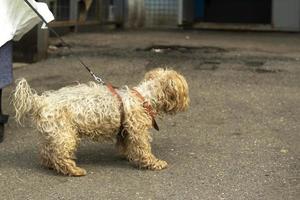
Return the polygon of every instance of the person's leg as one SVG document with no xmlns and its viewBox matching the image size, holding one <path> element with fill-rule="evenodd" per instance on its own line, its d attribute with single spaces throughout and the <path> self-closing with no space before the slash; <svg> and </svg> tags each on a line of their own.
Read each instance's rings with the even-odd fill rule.
<svg viewBox="0 0 300 200">
<path fill-rule="evenodd" d="M 7 123 L 8 117 L 8 115 L 4 115 L 2 112 L 2 89 L 11 83 L 13 79 L 12 74 L 12 41 L 8 41 L 7 43 L 0 47 L 0 142 L 4 141 L 3 140 L 4 132 L 4 124 Z"/>
<path fill-rule="evenodd" d="M 2 112 L 2 89 L 0 89 L 0 144 L 3 140 L 4 136 L 4 124 L 7 123 L 8 117 L 8 115 L 4 115 Z"/>
<path fill-rule="evenodd" d="M 4 123 L 1 123 L 0 121 L 0 144 L 3 140 L 4 134 Z M 0 89 L 0 116 L 2 116 L 2 89 Z"/>
<path fill-rule="evenodd" d="M 2 115 L 2 88 L 0 88 L 0 115 Z"/>
</svg>

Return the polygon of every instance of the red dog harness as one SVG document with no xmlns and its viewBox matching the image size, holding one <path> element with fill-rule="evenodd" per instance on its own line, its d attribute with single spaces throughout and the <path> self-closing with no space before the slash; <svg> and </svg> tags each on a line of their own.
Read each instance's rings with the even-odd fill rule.
<svg viewBox="0 0 300 200">
<path fill-rule="evenodd" d="M 152 125 L 158 132 L 159 130 L 159 128 L 157 123 L 155 119 L 155 115 L 157 114 L 154 110 L 151 104 L 147 101 L 145 99 L 136 89 L 131 89 L 134 94 L 143 102 L 143 106 L 147 114 L 151 117 L 152 121 Z M 123 130 L 123 122 L 125 117 L 124 108 L 123 102 L 121 97 L 116 90 L 116 87 L 115 87 L 110 84 L 106 84 L 106 85 L 108 89 L 113 95 L 114 97 L 115 95 L 120 103 L 121 118 L 121 122 L 119 134 L 122 134 Z"/>
<path fill-rule="evenodd" d="M 151 104 L 147 101 L 145 101 L 145 99 L 136 89 L 132 89 L 133 93 L 143 102 L 143 106 L 147 113 L 151 116 L 152 120 L 152 125 L 158 132 L 159 130 L 159 128 L 157 123 L 155 119 L 155 115 L 157 115 L 157 112 L 155 112 Z"/>
</svg>

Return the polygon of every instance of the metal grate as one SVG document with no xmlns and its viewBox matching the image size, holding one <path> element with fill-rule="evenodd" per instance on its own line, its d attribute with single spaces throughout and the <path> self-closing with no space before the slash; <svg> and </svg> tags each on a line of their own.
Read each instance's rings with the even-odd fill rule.
<svg viewBox="0 0 300 200">
<path fill-rule="evenodd" d="M 94 0 L 88 12 L 87 16 L 87 20 L 98 20 L 99 18 L 99 8 L 98 1 L 96 1 Z"/>
<path fill-rule="evenodd" d="M 54 15 L 56 20 L 60 21 L 63 20 L 69 20 L 70 18 L 70 0 L 50 0 L 49 2 L 48 0 L 49 8 Z"/>
<path fill-rule="evenodd" d="M 178 25 L 177 24 L 178 3 L 178 0 L 163 0 L 165 1 L 159 0 L 145 0 L 146 20 L 146 26 L 150 27 L 154 27 L 167 26 L 169 27 Z"/>
<path fill-rule="evenodd" d="M 57 7 L 56 16 L 57 20 L 69 20 L 70 16 L 70 0 L 61 0 L 57 1 Z"/>
<path fill-rule="evenodd" d="M 50 9 L 54 15 L 56 20 L 59 21 L 77 20 L 79 17 L 82 8 L 84 11 L 85 9 L 83 0 L 47 0 Z M 95 0 L 94 0 L 89 10 L 86 14 L 87 14 L 85 20 L 98 20 L 99 18 L 99 1 Z"/>
</svg>

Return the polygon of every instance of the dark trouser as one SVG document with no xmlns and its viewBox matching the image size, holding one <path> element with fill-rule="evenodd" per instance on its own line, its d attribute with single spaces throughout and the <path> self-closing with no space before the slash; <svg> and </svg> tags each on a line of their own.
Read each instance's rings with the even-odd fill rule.
<svg viewBox="0 0 300 200">
<path fill-rule="evenodd" d="M 0 144 L 3 140 L 4 136 L 4 124 L 7 123 L 8 117 L 8 115 L 4 115 L 2 112 L 2 89 L 0 89 Z"/>
<path fill-rule="evenodd" d="M 2 89 L 0 87 L 0 117 L 2 114 Z"/>
<path fill-rule="evenodd" d="M 2 89 L 11 83 L 13 79 L 12 74 L 12 41 L 8 41 L 7 43 L 0 47 L 0 142 L 4 141 L 3 140 L 4 132 L 4 124 L 7 123 L 8 117 L 8 116 L 3 114 L 2 111 Z"/>
</svg>

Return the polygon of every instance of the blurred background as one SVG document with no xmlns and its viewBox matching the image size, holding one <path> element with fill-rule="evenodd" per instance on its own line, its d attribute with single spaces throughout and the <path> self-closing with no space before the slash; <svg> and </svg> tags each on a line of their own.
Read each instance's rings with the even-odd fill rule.
<svg viewBox="0 0 300 200">
<path fill-rule="evenodd" d="M 109 29 L 197 29 L 260 31 L 275 31 L 300 32 L 300 4 L 299 0 L 208 0 L 106 0 L 40 0 L 48 4 L 56 19 L 51 25 L 57 31 L 61 34 L 65 34 L 71 32 L 84 32 Z M 33 62 L 46 58 L 49 45 L 49 37 L 51 37 L 47 31 L 36 28 L 19 42 L 15 44 L 14 60 L 22 62 Z M 26 46 L 26 51 L 23 50 Z"/>
</svg>

